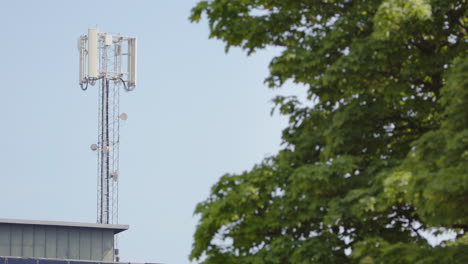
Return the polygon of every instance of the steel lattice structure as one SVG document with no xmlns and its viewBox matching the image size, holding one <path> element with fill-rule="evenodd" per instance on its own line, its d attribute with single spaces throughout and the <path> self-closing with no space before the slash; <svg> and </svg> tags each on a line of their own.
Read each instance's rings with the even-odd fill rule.
<svg viewBox="0 0 468 264">
<path fill-rule="evenodd" d="M 87 90 L 88 86 L 98 84 L 99 90 L 98 115 L 98 137 L 97 144 L 91 145 L 91 149 L 98 153 L 97 181 L 97 222 L 104 224 L 117 224 L 119 208 L 118 204 L 119 176 L 119 160 L 120 124 L 121 120 L 126 120 L 127 116 L 125 113 L 120 114 L 120 88 L 130 91 L 136 87 L 136 39 L 129 37 L 104 33 L 99 33 L 97 29 L 88 29 L 88 35 L 79 37 L 80 67 L 80 85 L 83 90 Z M 124 57 L 127 59 L 125 64 Z"/>
</svg>

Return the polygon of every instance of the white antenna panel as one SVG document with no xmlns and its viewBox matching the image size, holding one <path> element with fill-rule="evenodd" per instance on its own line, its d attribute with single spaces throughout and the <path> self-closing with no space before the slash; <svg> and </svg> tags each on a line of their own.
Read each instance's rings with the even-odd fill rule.
<svg viewBox="0 0 468 264">
<path fill-rule="evenodd" d="M 111 46 L 113 43 L 113 39 L 112 35 L 108 34 L 105 34 L 104 41 L 106 46 Z"/>
<path fill-rule="evenodd" d="M 99 73 L 98 70 L 99 66 L 99 62 L 98 39 L 98 29 L 89 29 L 88 32 L 88 78 L 98 78 Z"/>
<path fill-rule="evenodd" d="M 82 36 L 78 39 L 78 47 L 80 55 L 79 63 L 79 81 L 80 85 L 81 85 L 86 82 L 86 75 L 85 77 L 86 69 L 86 60 L 87 56 L 86 51 L 86 38 Z"/>
<path fill-rule="evenodd" d="M 136 80 L 137 60 L 137 42 L 136 38 L 132 38 L 128 40 L 128 86 L 131 87 L 135 87 L 136 85 Z"/>
</svg>

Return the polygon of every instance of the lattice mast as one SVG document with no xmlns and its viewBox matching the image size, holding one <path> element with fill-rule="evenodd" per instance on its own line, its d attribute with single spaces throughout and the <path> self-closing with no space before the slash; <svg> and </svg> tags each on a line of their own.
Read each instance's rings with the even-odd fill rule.
<svg viewBox="0 0 468 264">
<path fill-rule="evenodd" d="M 98 118 L 98 139 L 97 144 L 92 144 L 90 148 L 98 153 L 97 204 L 97 222 L 104 224 L 118 224 L 119 159 L 120 121 L 127 119 L 127 114 L 121 113 L 119 108 L 120 98 L 120 88 L 122 87 L 127 91 L 132 91 L 136 86 L 136 38 L 117 35 L 112 35 L 108 33 L 101 33 L 96 29 L 88 29 L 88 35 L 84 35 L 79 38 L 80 68 L 79 83 L 82 90 L 87 90 L 88 86 L 98 84 L 99 89 Z"/>
</svg>

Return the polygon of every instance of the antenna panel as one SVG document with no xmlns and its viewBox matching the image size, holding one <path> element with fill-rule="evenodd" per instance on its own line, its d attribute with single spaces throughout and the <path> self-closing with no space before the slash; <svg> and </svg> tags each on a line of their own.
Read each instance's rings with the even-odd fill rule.
<svg viewBox="0 0 468 264">
<path fill-rule="evenodd" d="M 88 32 L 88 77 L 91 78 L 98 78 L 99 73 L 98 71 L 99 65 L 98 38 L 98 29 L 89 29 Z"/>
<path fill-rule="evenodd" d="M 111 46 L 113 43 L 113 39 L 112 35 L 108 34 L 105 34 L 104 38 L 104 42 L 106 46 Z"/>
<path fill-rule="evenodd" d="M 128 41 L 128 86 L 131 87 L 135 87 L 136 85 L 136 80 L 137 60 L 137 42 L 136 38 L 130 38 Z"/>
<path fill-rule="evenodd" d="M 78 47 L 80 56 L 79 63 L 79 83 L 82 84 L 86 82 L 86 76 L 85 78 L 86 68 L 86 38 L 83 36 L 81 36 L 78 40 Z"/>
</svg>

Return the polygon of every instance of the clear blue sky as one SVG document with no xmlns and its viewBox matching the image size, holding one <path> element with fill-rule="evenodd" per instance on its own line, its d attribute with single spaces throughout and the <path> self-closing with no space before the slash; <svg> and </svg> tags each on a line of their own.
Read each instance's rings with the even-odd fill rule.
<svg viewBox="0 0 468 264">
<path fill-rule="evenodd" d="M 0 9 L 1 39 L 1 81 L 0 110 L 2 121 L 0 136 L 1 193 L 0 218 L 96 222 L 96 154 L 88 148 L 97 138 L 97 89 L 93 86 L 83 93 L 78 86 L 78 62 L 77 37 L 96 25 L 104 32 L 115 32 L 137 37 L 139 41 L 138 87 L 132 93 L 122 93 L 121 110 L 130 116 L 121 129 L 120 223 L 130 225 L 130 229 L 119 237 L 122 261 L 141 262 L 187 263 L 197 219 L 192 215 L 195 205 L 207 197 L 211 187 L 223 173 L 237 173 L 249 169 L 268 155 L 276 153 L 280 146 L 280 135 L 287 122 L 284 118 L 270 115 L 270 99 L 278 92 L 267 89 L 263 83 L 268 71 L 268 62 L 279 50 L 263 51 L 248 57 L 238 48 L 225 55 L 223 42 L 208 39 L 208 23 L 191 24 L 188 19 L 190 8 L 198 1 L 192 0 L 162 1 L 87 1 L 32 1 L 3 1 Z"/>
</svg>

